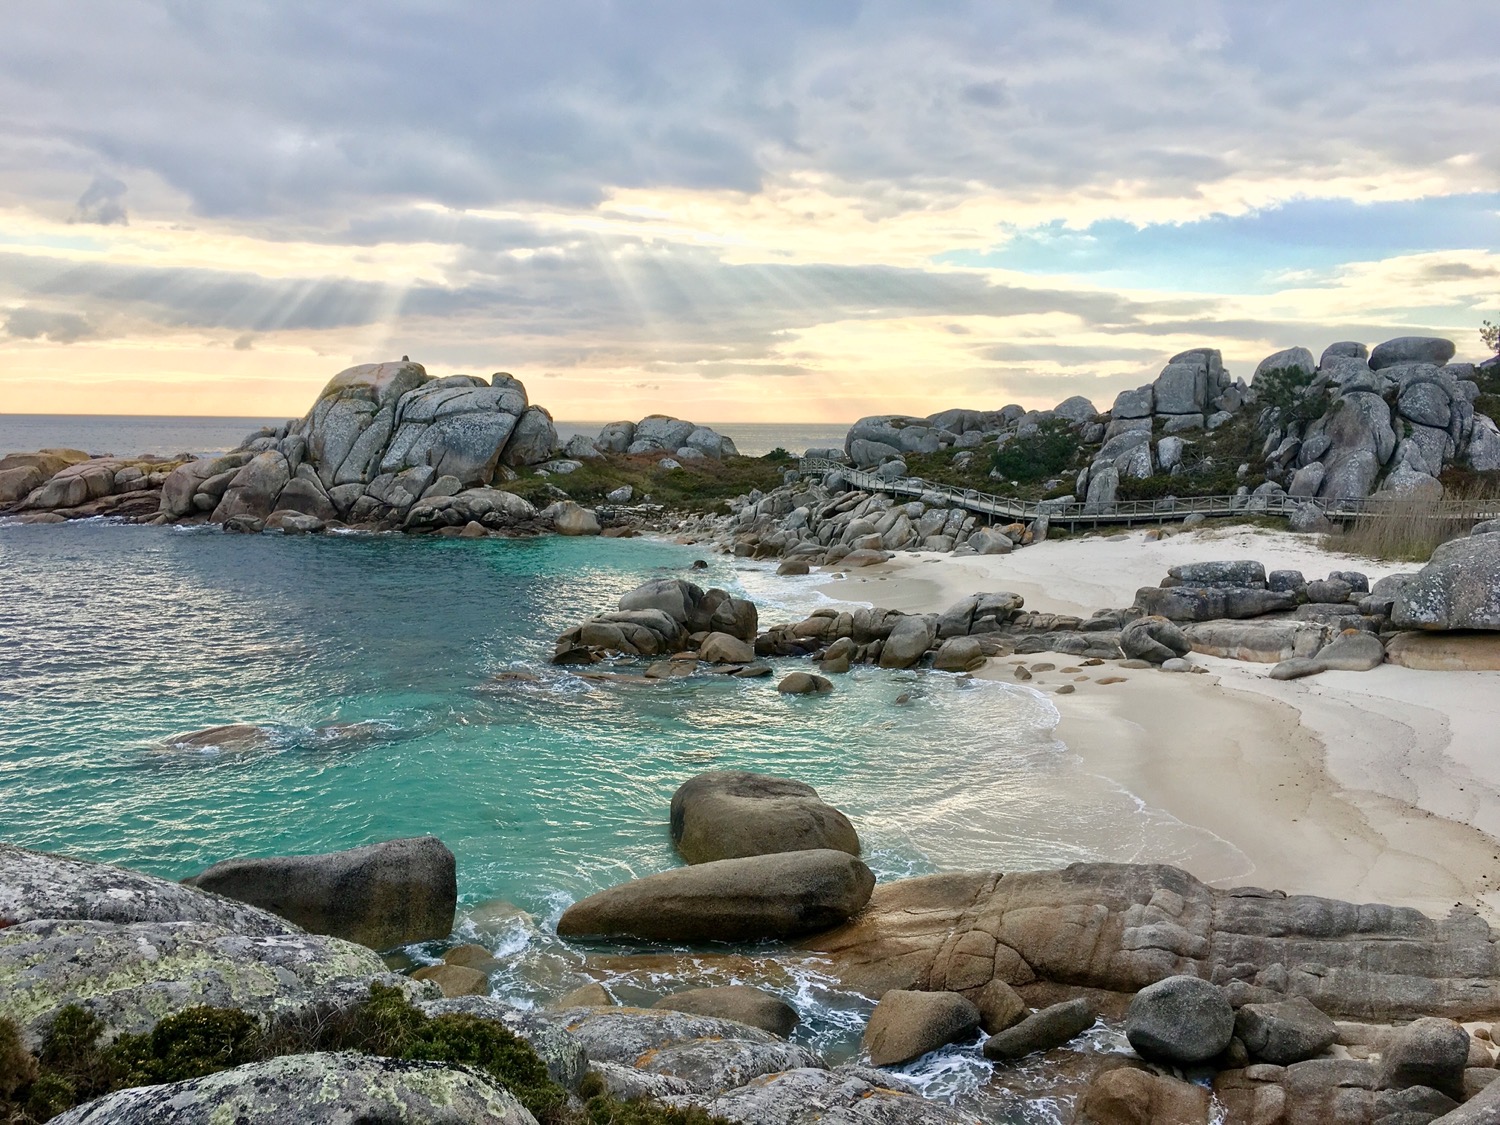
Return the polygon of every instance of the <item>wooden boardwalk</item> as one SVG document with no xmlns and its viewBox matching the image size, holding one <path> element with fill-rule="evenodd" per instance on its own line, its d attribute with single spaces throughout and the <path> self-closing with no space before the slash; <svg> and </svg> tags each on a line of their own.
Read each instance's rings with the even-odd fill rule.
<svg viewBox="0 0 1500 1125">
<path fill-rule="evenodd" d="M 1307 504 L 1317 505 L 1328 520 L 1346 522 L 1361 516 L 1409 516 L 1409 512 L 1392 512 L 1388 498 L 1330 499 L 1228 495 L 1159 498 L 1151 500 L 1119 500 L 1096 506 L 1083 501 L 1022 500 L 910 478 L 887 481 L 874 474 L 823 458 L 803 458 L 798 468 L 805 476 L 836 472 L 857 489 L 920 500 L 930 507 L 958 507 L 990 518 L 990 522 L 1030 522 L 1043 515 L 1054 525 L 1180 522 L 1192 514 L 1212 518 L 1254 515 L 1290 516 Z M 1500 498 L 1489 500 L 1439 500 L 1425 505 L 1428 514 L 1447 518 L 1480 520 L 1500 518 Z"/>
</svg>

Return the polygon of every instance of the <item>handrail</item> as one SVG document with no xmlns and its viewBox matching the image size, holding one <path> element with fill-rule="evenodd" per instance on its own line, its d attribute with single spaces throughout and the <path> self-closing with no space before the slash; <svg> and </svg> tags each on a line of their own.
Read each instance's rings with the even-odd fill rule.
<svg viewBox="0 0 1500 1125">
<path fill-rule="evenodd" d="M 1015 521 L 1029 521 L 1043 515 L 1056 522 L 1122 522 L 1150 518 L 1180 520 L 1190 515 L 1221 516 L 1244 514 L 1292 515 L 1311 503 L 1327 518 L 1348 519 L 1363 515 L 1389 515 L 1390 497 L 1379 495 L 1361 498 L 1323 499 L 1287 496 L 1263 497 L 1236 494 L 1190 497 L 1166 497 L 1149 500 L 1118 500 L 1102 503 L 1022 500 L 908 477 L 890 481 L 876 475 L 827 458 L 802 458 L 798 470 L 805 474 L 837 472 L 858 489 L 921 498 L 932 494 L 949 506 L 957 506 L 981 514 L 1007 517 Z M 1430 514 L 1478 519 L 1500 518 L 1500 498 L 1478 501 L 1445 499 L 1427 502 L 1424 506 Z"/>
</svg>

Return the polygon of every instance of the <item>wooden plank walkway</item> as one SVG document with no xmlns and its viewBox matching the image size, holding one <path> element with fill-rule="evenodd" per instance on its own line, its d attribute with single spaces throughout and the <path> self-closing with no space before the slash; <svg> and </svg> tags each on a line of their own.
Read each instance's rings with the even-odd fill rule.
<svg viewBox="0 0 1500 1125">
<path fill-rule="evenodd" d="M 802 458 L 798 468 L 806 476 L 837 472 L 856 489 L 921 500 L 930 507 L 956 507 L 1005 522 L 1029 522 L 1044 514 L 1052 524 L 1119 524 L 1180 521 L 1195 513 L 1210 518 L 1251 515 L 1289 516 L 1307 504 L 1316 504 L 1329 520 L 1344 522 L 1364 515 L 1409 517 L 1409 512 L 1391 512 L 1388 497 L 1336 500 L 1285 497 L 1267 498 L 1238 495 L 1160 498 L 1151 500 L 1118 500 L 1102 505 L 1074 502 L 1022 500 L 910 478 L 887 481 L 874 474 L 823 458 Z M 1432 515 L 1477 521 L 1500 517 L 1500 498 L 1479 501 L 1439 500 L 1425 506 Z"/>
</svg>

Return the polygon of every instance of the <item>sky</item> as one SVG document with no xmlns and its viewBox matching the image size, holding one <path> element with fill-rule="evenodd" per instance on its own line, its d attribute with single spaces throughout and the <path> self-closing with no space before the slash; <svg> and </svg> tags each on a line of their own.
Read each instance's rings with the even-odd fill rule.
<svg viewBox="0 0 1500 1125">
<path fill-rule="evenodd" d="M 603 420 L 663 412 L 704 421 L 847 421 L 866 414 L 1051 405 L 1081 393 L 1103 408 L 1187 347 L 1218 346 L 1236 376 L 1279 348 L 1420 333 L 1454 338 L 1461 358 L 1481 359 L 1480 321 L 1500 319 L 1500 7 L 1491 0 L 922 0 L 632 0 L 365 0 L 355 7 L 291 0 L 50 0 L 0 6 L 0 412 L 298 416 L 339 369 L 408 354 L 434 374 L 514 372 L 557 418 Z"/>
</svg>

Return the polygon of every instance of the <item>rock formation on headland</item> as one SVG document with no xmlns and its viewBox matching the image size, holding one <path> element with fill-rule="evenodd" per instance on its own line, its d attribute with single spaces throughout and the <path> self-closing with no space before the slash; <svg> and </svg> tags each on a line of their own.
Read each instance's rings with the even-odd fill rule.
<svg viewBox="0 0 1500 1125">
<path fill-rule="evenodd" d="M 1316 362 L 1305 348 L 1286 349 L 1262 360 L 1250 381 L 1230 380 L 1217 350 L 1202 347 L 1173 356 L 1153 383 L 1119 393 L 1105 412 L 1077 396 L 1043 412 L 1012 405 L 996 411 L 949 410 L 923 418 L 885 415 L 861 419 L 847 433 L 843 448 L 806 451 L 833 469 L 739 498 L 728 517 L 702 517 L 683 528 L 740 555 L 786 558 L 794 563 L 865 565 L 898 550 L 1004 553 L 1045 537 L 1060 514 L 1109 516 L 1126 500 L 1156 500 L 1153 518 L 1170 520 L 1177 500 L 1210 494 L 1228 499 L 1223 514 L 1288 513 L 1293 530 L 1326 530 L 1328 506 L 1373 495 L 1388 501 L 1442 498 L 1442 475 L 1470 476 L 1493 482 L 1500 471 L 1500 359 L 1481 364 L 1453 363 L 1451 341 L 1410 336 L 1376 346 L 1334 344 Z M 908 487 L 902 496 L 887 495 L 867 476 L 855 487 L 841 464 L 888 482 L 911 482 L 908 462 L 916 459 L 1003 497 L 1016 489 L 1007 474 L 1019 465 L 1043 466 L 1031 484 L 1037 515 L 1028 522 L 1004 523 L 955 502 L 940 488 Z"/>
<path fill-rule="evenodd" d="M 524 385 L 511 375 L 432 377 L 416 362 L 388 362 L 353 367 L 332 378 L 304 418 L 253 433 L 236 449 L 220 456 L 188 460 L 94 458 L 69 449 L 10 455 L 0 461 L 0 508 L 70 517 L 109 514 L 171 522 L 207 521 L 237 530 L 312 531 L 333 524 L 416 531 L 476 526 L 483 530 L 557 530 L 572 534 L 600 532 L 598 521 L 556 490 L 558 503 L 541 509 L 501 485 L 515 479 L 518 468 L 561 479 L 579 465 L 573 456 L 595 456 L 627 437 L 622 453 L 667 453 L 681 459 L 735 456 L 733 443 L 709 428 L 660 415 L 605 427 L 597 441 L 574 439 L 560 460 L 558 436 L 549 411 L 530 403 Z"/>
</svg>

